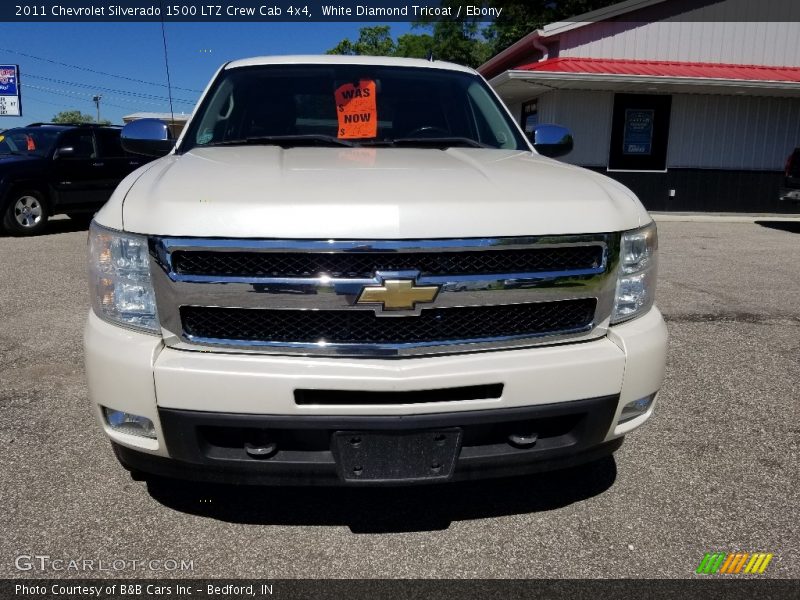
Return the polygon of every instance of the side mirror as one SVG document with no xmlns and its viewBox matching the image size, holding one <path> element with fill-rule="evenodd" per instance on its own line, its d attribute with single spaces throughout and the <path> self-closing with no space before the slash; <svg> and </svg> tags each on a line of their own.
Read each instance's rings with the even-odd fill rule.
<svg viewBox="0 0 800 600">
<path fill-rule="evenodd" d="M 121 142 L 123 149 L 131 153 L 150 156 L 163 156 L 171 151 L 175 143 L 168 126 L 165 122 L 158 119 L 139 119 L 124 126 L 121 133 Z"/>
<path fill-rule="evenodd" d="M 573 147 L 573 138 L 569 130 L 563 126 L 548 124 L 536 125 L 529 137 L 535 149 L 539 154 L 549 157 L 556 157 L 565 155 L 572 151 Z"/>
<path fill-rule="evenodd" d="M 53 158 L 55 159 L 74 156 L 75 154 L 75 147 L 63 147 L 56 149 Z"/>
</svg>

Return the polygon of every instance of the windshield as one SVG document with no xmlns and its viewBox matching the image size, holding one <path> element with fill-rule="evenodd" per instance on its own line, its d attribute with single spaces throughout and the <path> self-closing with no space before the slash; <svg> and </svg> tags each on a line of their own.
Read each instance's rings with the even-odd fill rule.
<svg viewBox="0 0 800 600">
<path fill-rule="evenodd" d="M 16 128 L 0 132 L 0 155 L 6 155 L 10 154 L 19 155 L 26 155 L 43 157 L 47 156 L 54 145 L 60 131 L 37 128 Z"/>
<path fill-rule="evenodd" d="M 529 150 L 519 131 L 482 79 L 469 73 L 429 68 L 359 65 L 275 65 L 239 68 L 222 71 L 193 118 L 181 146 L 181 152 L 199 146 L 259 143 L 283 145 L 410 146 L 432 147 L 469 146 L 503 149 Z"/>
</svg>

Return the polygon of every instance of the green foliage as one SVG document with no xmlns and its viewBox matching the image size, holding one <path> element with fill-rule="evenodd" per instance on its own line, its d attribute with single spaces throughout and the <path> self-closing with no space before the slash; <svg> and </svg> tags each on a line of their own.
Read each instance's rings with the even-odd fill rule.
<svg viewBox="0 0 800 600">
<path fill-rule="evenodd" d="M 57 113 L 52 119 L 53 123 L 69 124 L 80 123 L 95 123 L 96 121 L 94 117 L 88 114 L 81 113 L 80 110 L 67 110 Z M 101 120 L 98 124 L 107 125 L 111 124 L 111 122 L 107 120 Z"/>
<path fill-rule="evenodd" d="M 563 20 L 567 20 L 571 17 L 618 3 L 619 0 L 492 0 L 487 4 L 502 9 L 500 16 L 483 30 L 485 36 L 490 47 L 490 55 L 495 55 L 536 29 L 542 28 L 546 24 Z"/>
<path fill-rule="evenodd" d="M 394 56 L 413 58 L 427 58 L 434 48 L 434 37 L 428 34 L 404 34 L 398 37 Z"/>
<path fill-rule="evenodd" d="M 391 36 L 389 26 L 364 27 L 359 30 L 359 38 L 355 41 L 344 39 L 326 53 L 330 54 L 388 56 L 426 58 L 432 53 L 436 59 L 474 66 L 481 64 L 488 56 L 488 46 L 481 36 L 477 24 L 462 22 L 442 21 L 423 25 L 432 29 L 432 34 L 404 34 L 395 42 Z"/>
<path fill-rule="evenodd" d="M 490 24 L 464 18 L 458 21 L 450 20 L 421 20 L 414 23 L 414 28 L 425 29 L 431 33 L 412 33 L 401 35 L 396 41 L 392 38 L 389 26 L 364 27 L 359 30 L 359 38 L 354 42 L 345 38 L 327 53 L 330 54 L 393 56 L 426 58 L 431 52 L 436 59 L 477 67 L 493 56 L 534 30 L 547 24 L 617 3 L 619 0 L 486 0 L 474 4 L 484 4 L 503 9 L 498 19 Z M 442 5 L 457 5 L 462 3 L 454 0 L 443 0 Z"/>
<path fill-rule="evenodd" d="M 389 26 L 372 26 L 359 29 L 359 38 L 353 43 L 347 38 L 338 43 L 335 47 L 329 50 L 327 54 L 356 55 L 391 56 L 395 55 L 396 47 L 394 40 L 392 39 Z"/>
<path fill-rule="evenodd" d="M 432 24 L 434 42 L 433 55 L 438 60 L 444 60 L 476 68 L 490 57 L 490 49 L 482 34 L 482 30 L 477 22 L 463 21 L 452 21 L 442 20 Z"/>
<path fill-rule="evenodd" d="M 463 18 L 457 21 L 446 19 L 437 20 L 431 19 L 424 19 L 415 23 L 416 28 L 426 28 L 432 30 L 433 45 L 431 49 L 435 59 L 447 61 L 474 67 L 478 66 L 490 57 L 490 49 L 483 34 L 483 24 L 473 19 Z M 458 10 L 458 6 L 463 3 L 459 0 L 442 0 L 442 6 L 451 6 L 455 15 Z"/>
</svg>

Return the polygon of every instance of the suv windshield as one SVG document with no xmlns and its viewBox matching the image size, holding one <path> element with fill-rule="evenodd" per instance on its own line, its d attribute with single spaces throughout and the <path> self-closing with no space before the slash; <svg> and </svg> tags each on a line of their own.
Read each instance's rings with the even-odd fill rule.
<svg viewBox="0 0 800 600">
<path fill-rule="evenodd" d="M 185 151 L 197 146 L 230 145 L 256 143 L 290 146 L 300 145 L 438 147 L 458 146 L 529 150 L 517 128 L 482 79 L 472 74 L 442 69 L 348 64 L 344 65 L 277 65 L 236 68 L 222 71 L 204 100 L 185 135 L 180 150 Z"/>
<path fill-rule="evenodd" d="M 0 155 L 14 154 L 21 155 L 27 155 L 43 157 L 47 156 L 53 147 L 60 132 L 60 130 L 37 128 L 18 128 L 0 132 Z"/>
</svg>

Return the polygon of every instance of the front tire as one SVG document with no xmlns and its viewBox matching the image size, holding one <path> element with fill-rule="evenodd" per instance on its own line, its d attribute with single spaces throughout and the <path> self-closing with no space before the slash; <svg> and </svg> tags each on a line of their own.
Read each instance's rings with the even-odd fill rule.
<svg viewBox="0 0 800 600">
<path fill-rule="evenodd" d="M 42 193 L 36 190 L 22 190 L 10 193 L 10 200 L 7 204 L 3 216 L 3 226 L 8 233 L 15 236 L 30 236 L 39 234 L 45 229 L 49 216 L 49 211 Z"/>
</svg>

